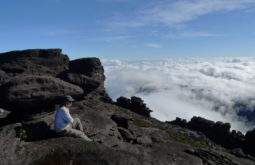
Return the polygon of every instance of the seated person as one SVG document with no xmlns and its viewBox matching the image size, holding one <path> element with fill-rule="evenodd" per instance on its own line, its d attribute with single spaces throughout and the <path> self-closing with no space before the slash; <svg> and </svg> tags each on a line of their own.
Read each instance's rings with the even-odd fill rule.
<svg viewBox="0 0 255 165">
<path fill-rule="evenodd" d="M 69 95 L 65 97 L 64 103 L 62 107 L 58 109 L 55 115 L 55 129 L 56 133 L 60 135 L 67 136 L 78 137 L 83 139 L 87 141 L 93 141 L 85 135 L 83 131 L 83 127 L 79 118 L 77 118 L 73 119 L 69 111 L 72 106 L 72 104 L 75 100 Z"/>
</svg>

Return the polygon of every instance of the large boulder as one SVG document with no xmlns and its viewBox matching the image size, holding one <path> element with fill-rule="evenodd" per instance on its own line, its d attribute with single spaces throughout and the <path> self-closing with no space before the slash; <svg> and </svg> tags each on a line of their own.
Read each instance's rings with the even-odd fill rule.
<svg viewBox="0 0 255 165">
<path fill-rule="evenodd" d="M 17 73 L 48 74 L 55 75 L 67 69 L 68 69 L 69 58 L 66 55 L 62 54 L 62 50 L 60 49 L 28 49 L 30 50 L 14 51 L 4 53 L 0 53 L 0 69 L 6 72 L 7 73 Z"/>
<path fill-rule="evenodd" d="M 92 91 L 96 92 L 95 91 L 101 95 L 105 95 L 106 94 L 104 86 L 104 81 L 105 79 L 103 66 L 101 64 L 100 60 L 97 58 L 81 58 L 83 59 L 79 59 L 71 61 L 70 60 L 69 66 L 69 70 L 65 71 L 58 75 L 59 78 L 63 79 L 63 80 L 81 87 L 84 91 L 86 95 Z"/>
<path fill-rule="evenodd" d="M 100 82 L 103 82 L 105 79 L 104 73 L 104 69 L 102 65 L 101 64 L 100 60 L 97 58 L 81 58 L 76 60 L 70 61 L 69 65 L 69 69 L 71 73 L 77 73 L 85 75 L 92 78 L 92 79 L 96 80 Z"/>
<path fill-rule="evenodd" d="M 71 95 L 76 98 L 81 96 L 83 94 L 83 90 L 79 87 L 50 76 L 22 75 L 24 76 L 17 76 L 13 78 L 7 83 L 0 87 L 0 101 L 1 99 L 0 106 L 8 109 L 17 111 L 21 111 L 37 112 L 43 108 L 47 108 L 60 102 L 62 97 L 66 95 Z"/>
<path fill-rule="evenodd" d="M 131 99 L 126 98 L 122 96 L 120 97 L 116 100 L 117 102 L 116 104 L 121 107 L 129 109 L 134 112 L 138 114 L 146 117 L 150 117 L 150 112 L 151 114 L 152 110 L 150 110 L 141 98 L 134 96 L 131 97 Z"/>
<path fill-rule="evenodd" d="M 227 148 L 231 148 L 235 146 L 231 146 L 230 140 L 231 138 L 231 134 L 230 130 L 231 126 L 229 123 L 217 122 L 216 123 L 213 121 L 208 120 L 201 117 L 193 117 L 189 123 L 189 127 L 194 130 L 199 131 L 203 133 L 209 138 L 214 141 L 218 144 L 222 145 Z"/>
<path fill-rule="evenodd" d="M 207 132 L 207 134 L 212 134 L 212 129 L 215 124 L 215 122 L 210 120 L 204 119 L 206 118 L 198 117 L 195 116 L 190 120 L 189 125 L 189 126 L 191 129 L 203 132 Z"/>
<path fill-rule="evenodd" d="M 138 114 L 148 117 L 150 117 L 150 113 L 153 112 L 150 108 L 149 110 L 149 106 L 148 108 L 147 106 L 141 98 L 134 96 L 132 96 L 131 99 L 131 109 Z"/>
</svg>

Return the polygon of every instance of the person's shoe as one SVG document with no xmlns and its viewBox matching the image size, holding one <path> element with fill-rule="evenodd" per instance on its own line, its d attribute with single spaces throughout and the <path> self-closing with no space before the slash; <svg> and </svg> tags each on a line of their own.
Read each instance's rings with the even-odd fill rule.
<svg viewBox="0 0 255 165">
<path fill-rule="evenodd" d="M 93 140 L 87 137 L 85 140 L 90 142 L 94 141 Z"/>
<path fill-rule="evenodd" d="M 83 138 L 83 139 L 87 141 L 92 142 L 93 140 L 89 138 L 85 135 Z"/>
</svg>

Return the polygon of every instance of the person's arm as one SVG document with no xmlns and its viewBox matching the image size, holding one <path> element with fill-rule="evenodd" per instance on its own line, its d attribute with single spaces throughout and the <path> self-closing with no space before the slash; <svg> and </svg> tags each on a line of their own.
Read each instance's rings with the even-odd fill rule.
<svg viewBox="0 0 255 165">
<path fill-rule="evenodd" d="M 63 117 L 65 121 L 65 122 L 69 123 L 73 123 L 73 119 L 68 110 L 64 110 L 64 114 Z"/>
</svg>

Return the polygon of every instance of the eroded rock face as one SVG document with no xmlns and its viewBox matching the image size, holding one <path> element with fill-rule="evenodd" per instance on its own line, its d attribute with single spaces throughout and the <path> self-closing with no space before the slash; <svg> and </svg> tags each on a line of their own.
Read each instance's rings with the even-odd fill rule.
<svg viewBox="0 0 255 165">
<path fill-rule="evenodd" d="M 238 164 L 254 165 L 254 160 L 242 156 L 242 159 L 234 157 L 220 149 L 218 151 L 218 146 L 203 138 L 178 131 L 180 127 L 176 127 L 157 120 L 149 116 L 151 111 L 146 105 L 141 98 L 135 97 L 119 99 L 117 103 L 107 102 L 101 98 L 107 95 L 104 89 L 104 72 L 99 59 L 95 58 L 85 58 L 72 61 L 69 64 L 69 70 L 64 56 L 58 48 L 54 50 L 29 50 L 12 52 L 1 54 L 0 63 L 0 96 L 0 109 L 5 107 L 12 112 L 6 116 L 5 109 L 0 117 L 0 165 L 22 165 L 26 164 L 30 165 L 47 164 L 75 165 L 88 164 L 117 165 L 121 164 L 126 165 L 138 165 L 142 164 L 151 165 L 203 165 L 204 162 L 212 164 L 223 162 Z M 59 100 L 67 94 L 72 96 L 76 99 L 70 111 L 73 118 L 79 117 L 84 129 L 84 133 L 94 141 L 88 142 L 78 138 L 66 137 L 60 137 L 55 134 L 54 127 L 54 110 L 58 109 Z M 228 132 L 229 128 L 226 124 L 218 122 L 219 123 L 213 123 L 212 127 L 223 132 Z M 187 149 L 199 147 L 204 148 L 203 152 L 197 150 L 187 153 Z M 252 144 L 253 134 L 249 134 L 250 139 L 248 144 Z M 202 123 L 206 120 L 194 120 L 194 123 Z M 31 66 L 26 66 L 28 60 Z M 213 149 L 218 154 L 213 154 Z M 196 131 L 188 131 L 196 134 Z M 58 66 L 54 66 L 59 63 L 62 63 Z M 231 160 L 233 161 L 225 161 L 225 159 Z M 178 123 L 183 122 L 180 119 Z M 187 121 L 184 125 L 188 125 Z"/>
<path fill-rule="evenodd" d="M 63 79 L 63 80 L 81 87 L 84 91 L 84 95 L 86 95 L 90 93 L 91 92 L 95 91 L 99 94 L 103 96 L 107 95 L 106 94 L 104 86 L 104 82 L 105 78 L 104 74 L 104 70 L 99 59 L 97 58 L 81 58 L 83 59 L 79 59 L 71 61 L 70 60 L 69 66 L 69 70 L 67 70 L 58 75 L 59 78 Z"/>
<path fill-rule="evenodd" d="M 81 87 L 84 91 L 86 93 L 92 92 L 93 91 L 97 89 L 103 82 L 98 81 L 93 79 L 92 78 L 85 75 L 83 75 L 75 73 L 74 73 L 65 72 L 60 75 L 59 76 L 59 77 L 68 82 L 76 85 Z"/>
<path fill-rule="evenodd" d="M 81 58 L 76 60 L 70 61 L 69 65 L 69 69 L 71 73 L 77 73 L 91 77 L 91 78 L 100 82 L 103 82 L 105 79 L 103 66 L 101 64 L 100 60 L 97 58 Z"/>
<path fill-rule="evenodd" d="M 0 92 L 1 90 L 0 97 L 1 103 L 0 103 L 2 107 L 15 111 L 23 110 L 30 111 L 35 111 L 39 110 L 43 107 L 49 107 L 58 103 L 66 95 L 71 95 L 74 97 L 79 97 L 83 94 L 83 90 L 79 87 L 66 82 L 54 77 L 48 76 L 25 75 L 21 76 L 23 77 L 19 76 L 13 78 L 7 83 L 0 87 Z"/>
<path fill-rule="evenodd" d="M 205 119 L 201 117 L 193 117 L 187 126 L 191 129 L 202 132 L 203 133 L 208 137 L 213 140 L 217 143 L 231 149 L 232 148 L 236 148 L 241 147 L 240 145 L 242 142 L 242 135 L 240 136 L 239 137 L 238 133 L 232 132 L 230 130 L 231 126 L 230 123 L 224 123 L 219 121 L 215 122 Z"/>
<path fill-rule="evenodd" d="M 240 148 L 244 150 L 246 152 L 250 154 L 255 155 L 254 149 L 255 145 L 254 141 L 255 135 L 254 130 L 252 131 L 246 132 L 248 133 L 244 136 L 241 132 L 234 130 L 230 131 L 231 126 L 230 123 L 224 123 L 219 121 L 215 122 L 201 117 L 197 117 L 195 116 L 188 122 L 185 120 L 180 118 L 176 118 L 176 120 L 169 122 L 165 122 L 171 124 L 180 126 L 186 128 L 201 132 L 202 133 L 207 137 L 216 143 L 219 144 L 224 147 L 232 150 L 233 149 Z"/>
<path fill-rule="evenodd" d="M 47 111 L 54 111 L 56 106 L 62 103 L 62 98 L 66 95 L 70 95 L 78 100 L 84 99 L 86 95 L 90 95 L 87 97 L 96 97 L 111 101 L 111 100 L 105 91 L 104 84 L 105 77 L 103 68 L 99 59 L 97 58 L 85 58 L 79 59 L 69 62 L 69 58 L 63 54 L 61 49 L 33 49 L 31 50 L 14 51 L 0 54 L 0 108 L 5 108 L 14 112 L 4 121 L 0 121 L 0 124 L 13 122 L 24 115 L 31 115 Z"/>
<path fill-rule="evenodd" d="M 14 51 L 4 53 L 0 53 L 0 69 L 6 72 L 7 73 L 25 73 L 42 74 L 46 74 L 55 75 L 67 69 L 68 69 L 69 58 L 66 55 L 62 54 L 62 50 L 60 49 L 34 49 L 30 50 Z"/>
<path fill-rule="evenodd" d="M 153 111 L 149 109 L 141 98 L 133 96 L 132 95 L 131 99 L 126 98 L 122 96 L 117 99 L 117 105 L 121 106 L 121 107 L 129 109 L 134 112 L 143 116 L 150 117 L 150 113 Z"/>
</svg>

